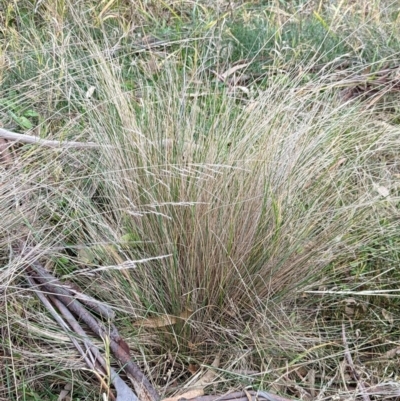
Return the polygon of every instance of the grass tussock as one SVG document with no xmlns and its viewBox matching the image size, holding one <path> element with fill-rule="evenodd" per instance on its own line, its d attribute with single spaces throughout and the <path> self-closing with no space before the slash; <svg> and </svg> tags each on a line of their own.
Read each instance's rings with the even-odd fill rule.
<svg viewBox="0 0 400 401">
<path fill-rule="evenodd" d="M 0 110 L 4 128 L 56 140 L 93 141 L 100 146 L 94 149 L 49 149 L 41 146 L 7 143 L 2 145 L 0 196 L 1 301 L 4 309 L 0 322 L 1 335 L 0 390 L 3 397 L 14 399 L 54 399 L 66 383 L 73 383 L 72 398 L 93 399 L 102 395 L 67 337 L 39 303 L 23 277 L 27 265 L 38 260 L 60 278 L 78 285 L 84 292 L 113 306 L 118 313 L 117 324 L 131 348 L 131 352 L 164 396 L 193 381 L 189 366 L 208 366 L 218 354 L 221 361 L 211 390 L 222 391 L 248 385 L 306 399 L 327 399 L 335 394 L 357 395 L 358 388 L 343 371 L 342 321 L 345 325 L 353 353 L 358 355 L 371 388 L 380 384 L 378 397 L 395 394 L 396 363 L 387 354 L 397 346 L 396 314 L 399 252 L 399 132 L 396 82 L 371 88 L 372 73 L 396 58 L 373 53 L 371 46 L 353 47 L 381 23 L 394 18 L 390 5 L 355 11 L 349 3 L 342 17 L 328 8 L 289 7 L 283 20 L 275 9 L 239 8 L 212 22 L 216 9 L 199 4 L 188 14 L 173 8 L 138 4 L 139 14 L 129 22 L 129 7 L 110 2 L 110 9 L 83 2 L 38 5 L 37 13 L 28 14 L 30 4 L 21 1 L 3 8 L 2 18 L 8 29 L 3 34 L 0 78 L 4 88 Z M 153 20 L 169 12 L 176 36 L 157 47 L 137 46 L 133 22 Z M 267 23 L 276 36 L 254 40 L 254 25 L 241 27 L 237 20 L 251 15 Z M 190 30 L 189 41 L 179 38 L 177 26 Z M 155 24 L 155 34 L 166 37 L 166 27 Z M 363 96 L 346 96 L 352 84 Z M 341 59 L 347 61 L 346 74 L 336 68 Z M 157 323 L 167 316 L 175 318 L 173 325 Z M 315 26 L 321 37 L 320 45 L 313 43 Z M 247 64 L 229 75 L 228 67 Z M 302 25 L 314 15 L 309 31 Z M 220 22 L 226 17 L 229 30 Z M 305 45 L 297 49 L 296 39 Z"/>
</svg>

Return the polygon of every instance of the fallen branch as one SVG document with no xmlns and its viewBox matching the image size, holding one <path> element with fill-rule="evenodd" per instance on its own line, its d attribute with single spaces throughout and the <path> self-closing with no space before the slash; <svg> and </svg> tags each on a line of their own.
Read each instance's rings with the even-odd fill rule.
<svg viewBox="0 0 400 401">
<path fill-rule="evenodd" d="M 117 397 L 115 401 L 140 401 L 126 383 L 122 380 L 117 372 L 112 367 L 108 366 L 100 351 L 91 341 L 72 314 L 70 312 L 67 307 L 63 304 L 54 296 L 50 296 L 50 298 L 57 307 L 68 323 L 75 332 L 81 336 L 88 351 L 92 353 L 95 359 L 94 364 L 97 360 L 106 374 L 109 371 L 111 381 L 113 384 L 117 392 Z M 109 391 L 109 398 L 115 399 L 115 397 Z M 101 382 L 105 384 L 105 388 L 109 389 L 102 379 Z"/>
<path fill-rule="evenodd" d="M 4 128 L 0 128 L 0 138 L 12 141 L 30 144 L 34 144 L 54 148 L 97 148 L 102 145 L 92 142 L 86 142 L 66 141 L 48 140 L 44 139 L 34 136 L 23 134 L 15 133 Z"/>
<path fill-rule="evenodd" d="M 81 347 L 78 341 L 70 333 L 70 329 L 66 323 L 59 315 L 56 311 L 51 303 L 46 297 L 40 290 L 34 290 L 38 287 L 38 283 L 29 275 L 27 275 L 26 278 L 29 283 L 31 287 L 35 292 L 41 302 L 42 302 L 46 309 L 52 316 L 55 320 L 67 334 L 70 339 L 79 352 L 83 357 L 85 361 L 89 368 L 94 369 L 94 366 L 91 361 Z"/>
<path fill-rule="evenodd" d="M 245 390 L 247 391 L 235 392 L 222 395 L 205 395 L 187 399 L 184 394 L 180 397 L 172 397 L 178 401 L 297 401 L 299 400 L 285 398 L 265 391 L 249 391 Z"/>
<path fill-rule="evenodd" d="M 108 366 L 102 355 L 98 348 L 94 345 L 74 317 L 69 311 L 67 307 L 54 296 L 49 296 L 50 299 L 64 317 L 71 328 L 81 337 L 84 342 L 87 352 L 83 351 L 83 350 L 76 338 L 70 335 L 70 331 L 67 325 L 56 312 L 42 292 L 38 291 L 36 293 L 46 308 L 60 325 L 71 339 L 78 351 L 82 356 L 87 364 L 97 375 L 103 388 L 108 391 L 108 398 L 112 401 L 140 401 L 126 383 L 121 378 L 117 372 L 112 367 Z M 104 376 L 109 372 L 111 381 L 117 392 L 117 398 L 111 393 L 109 387 L 103 378 L 99 373 Z M 33 289 L 36 285 L 35 281 L 28 275 L 28 279 Z M 96 366 L 96 362 L 99 362 L 101 366 L 101 371 L 98 372 L 99 368 Z M 93 358 L 90 358 L 88 353 L 93 354 Z"/>
<path fill-rule="evenodd" d="M 84 334 L 83 330 L 78 329 L 79 324 L 74 322 L 71 318 L 75 319 L 70 312 L 71 312 L 90 327 L 91 330 L 99 337 L 103 339 L 109 337 L 110 348 L 115 357 L 123 366 L 125 372 L 131 381 L 138 396 L 141 401 L 158 401 L 159 397 L 156 391 L 147 378 L 140 370 L 138 366 L 130 359 L 129 348 L 120 336 L 116 327 L 112 324 L 111 331 L 107 330 L 102 323 L 97 321 L 84 307 L 81 302 L 75 299 L 71 291 L 67 288 L 38 263 L 35 262 L 30 264 L 27 268 L 30 278 L 29 282 L 33 285 L 37 283 L 41 290 L 37 292 L 38 296 L 44 290 L 51 296 L 58 309 L 65 312 L 68 322 L 80 335 Z M 115 379 L 115 386 L 119 386 L 121 392 L 125 394 L 121 400 L 138 401 L 131 397 L 128 391 L 128 386 L 122 384 L 113 371 L 112 374 Z M 103 365 L 101 355 L 95 352 L 96 359 Z M 59 325 L 62 319 L 58 316 Z M 93 350 L 91 345 L 88 345 L 89 349 Z"/>
<path fill-rule="evenodd" d="M 111 320 L 115 319 L 115 312 L 111 308 L 106 305 L 99 302 L 95 299 L 87 295 L 83 294 L 83 292 L 76 284 L 68 282 L 62 283 L 58 280 L 54 278 L 53 284 L 64 286 L 70 293 L 74 297 L 85 305 L 90 309 L 97 313 L 102 317 Z M 66 288 L 66 284 L 69 286 Z"/>
<path fill-rule="evenodd" d="M 119 360 L 128 376 L 131 380 L 134 386 L 136 392 L 141 401 L 158 401 L 159 397 L 157 393 L 145 375 L 141 371 L 137 365 L 131 361 L 130 356 L 126 351 L 119 343 L 120 337 L 115 330 L 109 333 L 104 326 L 100 323 L 84 308 L 82 304 L 71 296 L 68 290 L 62 287 L 52 284 L 54 277 L 45 269 L 37 263 L 33 263 L 29 266 L 37 273 L 36 280 L 41 283 L 47 292 L 57 295 L 58 299 L 72 312 L 82 321 L 85 322 L 96 335 L 101 338 L 105 338 L 110 334 L 110 348 L 115 357 Z"/>
</svg>

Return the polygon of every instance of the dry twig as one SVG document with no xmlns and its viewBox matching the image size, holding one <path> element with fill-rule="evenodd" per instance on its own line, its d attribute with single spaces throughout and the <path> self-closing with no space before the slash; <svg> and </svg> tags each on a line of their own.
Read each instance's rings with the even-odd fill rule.
<svg viewBox="0 0 400 401">
<path fill-rule="evenodd" d="M 296 401 L 298 400 L 285 398 L 265 391 L 247 391 L 235 392 L 222 395 L 206 395 L 190 398 L 190 401 Z M 182 398 L 178 398 L 178 401 L 188 401 L 183 394 Z"/>
<path fill-rule="evenodd" d="M 67 141 L 47 140 L 34 136 L 23 134 L 15 133 L 4 128 L 0 128 L 0 138 L 12 141 L 31 144 L 35 144 L 47 147 L 56 148 L 97 148 L 101 146 L 97 143 L 91 142 L 85 142 L 87 143 L 72 141 Z"/>
<path fill-rule="evenodd" d="M 344 322 L 342 325 L 342 339 L 344 347 L 345 357 L 348 365 L 350 369 L 352 375 L 359 385 L 360 389 L 361 389 L 362 395 L 364 401 L 371 401 L 367 391 L 363 382 L 355 367 L 348 345 L 346 336 Z"/>
</svg>

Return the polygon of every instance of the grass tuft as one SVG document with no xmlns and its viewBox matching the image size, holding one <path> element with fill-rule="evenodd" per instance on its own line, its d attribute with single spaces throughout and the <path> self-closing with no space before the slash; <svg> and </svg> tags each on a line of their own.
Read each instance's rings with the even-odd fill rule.
<svg viewBox="0 0 400 401">
<path fill-rule="evenodd" d="M 343 321 L 350 346 L 372 389 L 380 383 L 391 397 L 394 390 L 388 384 L 396 374 L 397 324 L 399 240 L 399 144 L 397 81 L 378 74 L 397 60 L 394 5 L 339 2 L 336 9 L 299 2 L 267 10 L 248 4 L 236 9 L 217 9 L 205 2 L 158 3 L 136 2 L 137 16 L 125 2 L 38 2 L 35 13 L 27 0 L 3 5 L 0 62 L 2 124 L 8 129 L 58 141 L 97 142 L 98 149 L 49 148 L 21 143 L 1 143 L 0 221 L 1 301 L 5 311 L 0 320 L 0 396 L 22 400 L 55 399 L 67 383 L 72 383 L 71 399 L 94 399 L 102 397 L 95 375 L 87 370 L 67 337 L 40 304 L 24 279 L 26 266 L 38 260 L 60 278 L 78 285 L 86 293 L 112 305 L 118 316 L 115 322 L 131 348 L 133 356 L 164 396 L 191 385 L 194 367 L 207 370 L 218 354 L 221 362 L 208 392 L 253 386 L 294 397 L 321 399 L 338 394 L 357 395 L 360 390 L 344 370 Z M 24 242 L 24 256 L 17 252 L 19 241 Z M 146 24 L 154 22 L 153 33 Z M 167 15 L 172 25 L 162 22 Z M 164 324 L 166 316 L 174 324 Z M 106 352 L 106 344 L 96 344 Z"/>
</svg>

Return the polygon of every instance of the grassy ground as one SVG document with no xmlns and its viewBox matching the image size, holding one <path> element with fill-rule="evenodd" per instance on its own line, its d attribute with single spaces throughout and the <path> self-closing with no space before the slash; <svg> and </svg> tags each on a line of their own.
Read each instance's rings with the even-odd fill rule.
<svg viewBox="0 0 400 401">
<path fill-rule="evenodd" d="M 94 149 L 54 149 L 10 142 L 2 147 L 0 188 L 1 330 L 0 355 L 0 397 L 12 400 L 56 400 L 66 385 L 71 385 L 70 400 L 103 399 L 96 377 L 84 364 L 70 341 L 29 288 L 23 274 L 28 264 L 38 260 L 60 278 L 75 283 L 87 293 L 113 306 L 118 315 L 115 322 L 131 348 L 134 358 L 164 397 L 187 387 L 219 357 L 212 381 L 204 390 L 212 394 L 248 386 L 306 400 L 356 400 L 363 392 L 346 363 L 343 330 L 358 373 L 375 400 L 399 398 L 399 286 L 400 233 L 399 222 L 399 94 L 400 8 L 395 1 L 259 1 L 255 2 L 159 1 L 0 1 L 0 124 L 8 130 L 63 141 L 94 142 L 102 146 Z M 22 257 L 15 246 L 22 239 L 27 251 Z"/>
</svg>

